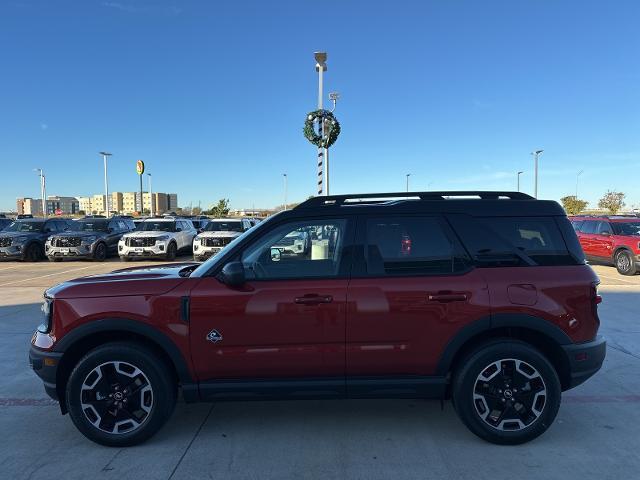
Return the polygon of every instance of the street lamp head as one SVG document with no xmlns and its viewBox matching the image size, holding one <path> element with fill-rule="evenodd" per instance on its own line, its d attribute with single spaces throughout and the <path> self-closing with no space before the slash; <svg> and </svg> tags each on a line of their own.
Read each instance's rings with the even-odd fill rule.
<svg viewBox="0 0 640 480">
<path fill-rule="evenodd" d="M 541 149 L 539 150 L 537 150 L 533 152 L 532 151 L 532 155 L 539 155 L 543 153 L 545 151 Z"/>
<path fill-rule="evenodd" d="M 517 174 L 519 175 L 525 172 L 523 171 L 518 171 Z"/>
<path fill-rule="evenodd" d="M 321 65 L 322 65 L 326 62 L 327 58 L 327 53 L 325 52 L 314 52 L 314 56 L 317 63 Z"/>
<path fill-rule="evenodd" d="M 329 94 L 329 98 L 330 100 L 335 102 L 339 99 L 340 95 L 339 92 L 330 92 Z"/>
<path fill-rule="evenodd" d="M 100 155 L 105 156 L 111 156 L 112 154 L 108 152 L 104 151 L 99 152 Z"/>
</svg>

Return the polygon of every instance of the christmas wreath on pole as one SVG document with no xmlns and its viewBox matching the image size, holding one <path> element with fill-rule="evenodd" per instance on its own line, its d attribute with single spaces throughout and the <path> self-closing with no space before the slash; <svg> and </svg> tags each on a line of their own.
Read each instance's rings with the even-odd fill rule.
<svg viewBox="0 0 640 480">
<path fill-rule="evenodd" d="M 328 148 L 335 143 L 340 133 L 340 125 L 333 113 L 327 110 L 320 109 L 309 113 L 306 118 L 303 132 L 306 138 L 313 144 L 322 148 Z M 322 127 L 323 123 L 325 127 L 324 138 L 322 135 Z"/>
</svg>

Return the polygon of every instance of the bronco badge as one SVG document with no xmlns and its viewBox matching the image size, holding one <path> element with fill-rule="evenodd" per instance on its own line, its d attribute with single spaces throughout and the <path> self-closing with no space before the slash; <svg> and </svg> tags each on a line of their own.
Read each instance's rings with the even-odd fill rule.
<svg viewBox="0 0 640 480">
<path fill-rule="evenodd" d="M 216 343 L 222 340 L 223 338 L 221 334 L 216 330 L 214 329 L 207 335 L 206 339 L 211 342 Z"/>
</svg>

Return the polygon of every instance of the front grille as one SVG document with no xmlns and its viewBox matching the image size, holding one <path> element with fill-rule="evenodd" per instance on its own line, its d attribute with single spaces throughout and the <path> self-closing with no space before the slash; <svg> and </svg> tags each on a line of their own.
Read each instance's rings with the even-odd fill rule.
<svg viewBox="0 0 640 480">
<path fill-rule="evenodd" d="M 0 247 L 7 247 L 11 246 L 12 240 L 10 237 L 0 237 Z"/>
<path fill-rule="evenodd" d="M 53 241 L 53 246 L 58 247 L 76 247 L 81 245 L 81 237 L 56 237 Z"/>
<path fill-rule="evenodd" d="M 146 237 L 128 237 L 126 240 L 126 245 L 130 247 L 150 247 L 155 245 L 156 241 L 154 238 Z"/>
<path fill-rule="evenodd" d="M 225 246 L 230 243 L 233 239 L 231 238 L 205 238 L 204 241 L 204 246 L 211 247 L 221 247 Z"/>
</svg>

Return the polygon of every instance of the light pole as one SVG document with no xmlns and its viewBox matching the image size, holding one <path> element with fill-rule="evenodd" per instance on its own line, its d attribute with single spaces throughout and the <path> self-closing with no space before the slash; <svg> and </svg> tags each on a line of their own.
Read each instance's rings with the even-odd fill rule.
<svg viewBox="0 0 640 480">
<path fill-rule="evenodd" d="M 518 171 L 517 174 L 517 191 L 520 192 L 520 175 L 525 172 L 521 171 Z"/>
<path fill-rule="evenodd" d="M 287 193 L 288 187 L 287 183 L 288 181 L 288 177 L 286 173 L 283 173 L 284 189 L 284 210 L 287 210 Z"/>
<path fill-rule="evenodd" d="M 109 200 L 108 180 L 107 171 L 107 161 L 108 157 L 112 155 L 110 152 L 102 151 L 98 154 L 102 155 L 104 163 L 104 176 L 105 198 L 105 204 L 106 216 L 108 219 L 110 215 Z"/>
<path fill-rule="evenodd" d="M 318 73 L 318 110 L 323 110 L 323 74 L 327 69 L 326 63 L 327 56 L 327 52 L 314 52 L 314 56 L 316 61 L 316 70 Z M 327 180 L 327 172 L 323 165 L 324 161 L 324 150 L 322 146 L 319 146 L 317 155 L 318 165 L 318 183 L 317 187 L 318 195 L 328 195 L 326 186 Z M 324 140 L 325 135 L 324 128 L 324 122 L 320 126 L 321 136 Z"/>
<path fill-rule="evenodd" d="M 329 184 L 330 177 L 329 162 L 329 148 L 328 146 L 324 149 L 325 163 L 325 175 L 326 195 L 330 195 Z M 333 104 L 331 111 L 333 113 L 335 110 L 337 102 L 340 96 L 338 92 L 329 92 L 329 98 Z M 325 134 L 325 128 L 332 128 L 334 126 L 328 127 L 325 124 L 323 127 L 323 137 Z M 331 134 L 331 130 L 326 132 L 327 141 L 330 134 Z"/>
<path fill-rule="evenodd" d="M 42 207 L 43 217 L 45 218 L 47 217 L 46 198 L 46 193 L 45 176 L 43 171 L 41 168 L 37 168 L 33 171 L 38 172 L 40 179 L 41 206 Z"/>
<path fill-rule="evenodd" d="M 578 197 L 578 185 L 579 179 L 581 175 L 584 171 L 585 170 L 581 170 L 577 173 L 576 178 L 576 183 L 575 198 L 577 201 Z"/>
<path fill-rule="evenodd" d="M 408 194 L 409 190 L 409 178 L 411 175 L 411 173 L 407 173 L 406 176 L 406 191 Z"/>
<path fill-rule="evenodd" d="M 150 214 L 152 218 L 154 215 L 154 203 L 152 187 L 152 176 L 149 172 L 148 175 L 148 185 L 150 197 Z"/>
<path fill-rule="evenodd" d="M 542 148 L 539 150 L 535 150 L 535 151 L 531 153 L 534 157 L 534 196 L 537 200 L 538 196 L 538 161 L 539 157 L 543 152 Z"/>
</svg>

